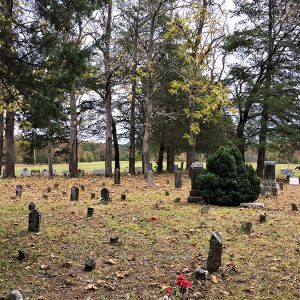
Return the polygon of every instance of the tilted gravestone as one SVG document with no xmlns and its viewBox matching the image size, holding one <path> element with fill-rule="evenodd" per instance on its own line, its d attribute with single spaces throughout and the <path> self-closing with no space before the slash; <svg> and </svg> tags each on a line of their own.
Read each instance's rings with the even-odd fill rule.
<svg viewBox="0 0 300 300">
<path fill-rule="evenodd" d="M 101 198 L 104 202 L 108 202 L 110 200 L 109 195 L 109 190 L 106 188 L 102 188 L 101 191 Z"/>
<path fill-rule="evenodd" d="M 175 188 L 182 188 L 182 183 L 181 172 L 179 171 L 175 171 L 174 175 L 175 177 Z"/>
<path fill-rule="evenodd" d="M 79 199 L 79 188 L 75 186 L 74 185 L 71 189 L 71 192 L 70 201 L 78 201 Z"/>
<path fill-rule="evenodd" d="M 148 187 L 152 187 L 154 186 L 153 177 L 153 171 L 149 170 L 147 174 L 147 185 Z"/>
<path fill-rule="evenodd" d="M 94 208 L 90 207 L 88 207 L 87 212 L 87 218 L 88 218 L 92 217 L 94 212 Z"/>
<path fill-rule="evenodd" d="M 29 214 L 28 231 L 33 232 L 38 232 L 40 231 L 41 215 L 38 211 L 37 209 L 33 209 Z"/>
<path fill-rule="evenodd" d="M 116 185 L 120 185 L 120 171 L 118 168 L 114 170 L 114 184 Z"/>
<path fill-rule="evenodd" d="M 219 232 L 213 232 L 211 237 L 210 240 L 210 245 L 209 252 L 207 260 L 207 268 L 206 266 L 207 271 L 211 273 L 217 271 L 221 265 L 222 257 L 223 237 L 221 233 Z"/>
<path fill-rule="evenodd" d="M 202 174 L 204 170 L 203 165 L 204 164 L 197 162 L 199 163 L 193 163 L 191 167 L 190 166 L 191 184 L 191 188 L 188 199 L 188 203 L 201 203 L 203 202 L 203 198 L 201 197 L 201 193 L 199 189 L 198 191 L 197 184 L 197 179 L 198 175 Z"/>
<path fill-rule="evenodd" d="M 21 197 L 22 196 L 23 186 L 21 185 L 17 185 L 16 188 L 16 197 Z"/>
</svg>

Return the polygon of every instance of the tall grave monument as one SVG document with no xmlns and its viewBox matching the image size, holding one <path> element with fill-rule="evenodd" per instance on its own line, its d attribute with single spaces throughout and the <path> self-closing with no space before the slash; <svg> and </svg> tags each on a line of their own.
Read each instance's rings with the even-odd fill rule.
<svg viewBox="0 0 300 300">
<path fill-rule="evenodd" d="M 198 190 L 196 181 L 198 176 L 199 175 L 203 173 L 204 167 L 203 169 L 203 164 L 199 162 L 195 162 L 197 163 L 193 163 L 190 168 L 191 182 L 191 189 L 189 193 L 188 202 L 189 203 L 199 203 L 203 202 L 203 198 L 201 196 L 200 190 Z"/>
<path fill-rule="evenodd" d="M 261 195 L 264 196 L 268 193 L 272 193 L 273 196 L 277 196 L 279 191 L 279 185 L 276 181 L 276 162 L 274 161 L 265 161 L 264 166 L 264 180 L 260 187 L 261 191 Z"/>
</svg>

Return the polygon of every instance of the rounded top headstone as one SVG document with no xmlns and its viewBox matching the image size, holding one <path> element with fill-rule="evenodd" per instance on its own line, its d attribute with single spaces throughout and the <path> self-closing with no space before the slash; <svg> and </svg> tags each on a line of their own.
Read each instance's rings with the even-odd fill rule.
<svg viewBox="0 0 300 300">
<path fill-rule="evenodd" d="M 35 203 L 31 202 L 30 202 L 28 206 L 29 211 L 31 211 L 35 209 L 36 207 Z"/>
</svg>

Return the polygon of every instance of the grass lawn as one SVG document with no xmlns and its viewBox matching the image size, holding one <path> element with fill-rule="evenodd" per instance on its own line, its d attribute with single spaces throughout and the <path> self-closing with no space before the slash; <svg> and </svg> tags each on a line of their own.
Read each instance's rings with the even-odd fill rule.
<svg viewBox="0 0 300 300">
<path fill-rule="evenodd" d="M 174 294 L 173 300 L 179 300 L 179 292 L 175 283 L 177 275 L 182 272 L 193 284 L 189 292 L 189 299 L 300 299 L 300 213 L 291 211 L 291 202 L 296 202 L 300 206 L 300 187 L 284 185 L 284 191 L 276 198 L 271 197 L 257 199 L 265 204 L 265 210 L 232 208 L 212 206 L 206 216 L 201 213 L 202 205 L 186 203 L 190 182 L 187 174 L 183 174 L 183 189 L 174 190 L 174 174 L 154 175 L 155 187 L 146 189 L 143 176 L 131 177 L 123 175 L 120 186 L 113 185 L 112 179 L 101 177 L 66 178 L 58 177 L 51 180 L 40 177 L 19 178 L 0 181 L 0 296 L 7 296 L 10 289 L 19 289 L 25 299 L 36 300 L 72 300 L 76 299 L 111 300 L 152 300 L 163 299 L 166 287 L 172 287 Z M 211 276 L 205 281 L 197 281 L 193 276 L 195 268 L 204 266 L 208 254 L 210 234 L 213 230 L 222 232 L 224 239 L 222 265 L 220 271 Z M 42 215 L 42 224 L 40 234 L 28 233 L 28 203 L 31 201 L 35 202 Z M 98 198 L 103 184 L 109 189 L 112 200 L 108 205 L 100 204 L 99 200 L 92 200 L 89 193 L 96 192 Z M 74 185 L 85 185 L 85 191 L 80 191 L 80 198 L 78 202 L 69 201 L 70 188 Z M 87 256 L 96 258 L 96 268 L 91 272 L 84 271 L 84 263 Z M 249 236 L 241 231 L 240 221 L 252 221 L 253 231 Z M 19 248 L 29 253 L 29 258 L 21 262 L 16 259 Z M 22 197 L 15 199 L 15 184 L 21 184 L 25 187 Z M 94 217 L 86 219 L 87 207 L 95 207 Z M 259 223 L 259 214 L 265 212 L 268 218 L 267 223 Z M 117 237 L 122 241 L 117 246 L 109 243 L 110 237 Z M 126 201 L 120 201 L 120 195 L 126 191 Z M 182 200 L 178 203 L 173 202 L 178 196 Z M 53 188 L 54 183 L 60 184 L 58 189 Z M 166 197 L 165 190 L 169 191 L 170 195 Z M 51 191 L 47 192 L 47 187 L 52 187 Z"/>
</svg>

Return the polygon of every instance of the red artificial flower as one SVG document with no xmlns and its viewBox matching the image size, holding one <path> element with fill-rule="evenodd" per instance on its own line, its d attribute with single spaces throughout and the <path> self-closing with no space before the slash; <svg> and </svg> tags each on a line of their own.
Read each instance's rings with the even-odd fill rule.
<svg viewBox="0 0 300 300">
<path fill-rule="evenodd" d="M 173 295 L 172 294 L 172 290 L 171 287 L 168 287 L 166 290 L 166 294 L 169 296 Z"/>
<path fill-rule="evenodd" d="M 180 285 L 181 288 L 190 288 L 192 285 L 191 281 L 187 280 L 182 280 L 179 285 Z"/>
<path fill-rule="evenodd" d="M 184 276 L 181 274 L 177 276 L 176 284 L 180 286 L 181 282 L 184 280 Z"/>
</svg>

